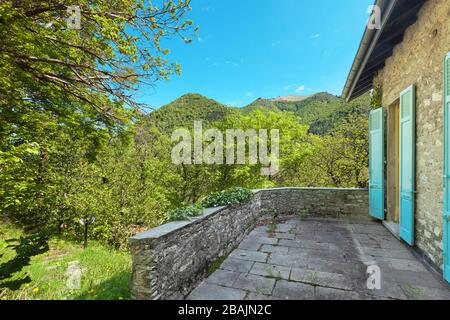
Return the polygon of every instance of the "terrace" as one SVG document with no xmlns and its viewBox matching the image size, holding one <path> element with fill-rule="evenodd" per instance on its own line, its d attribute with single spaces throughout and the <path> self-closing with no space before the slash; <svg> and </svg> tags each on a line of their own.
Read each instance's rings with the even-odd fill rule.
<svg viewBox="0 0 450 320">
<path fill-rule="evenodd" d="M 390 234 L 380 223 L 369 221 L 345 221 L 338 219 L 310 219 L 292 218 L 274 225 L 256 227 L 219 267 L 189 295 L 188 299 L 197 300 L 220 299 L 254 300 L 289 299 L 301 300 L 394 299 L 450 299 L 450 292 L 408 248 Z M 380 268 L 381 290 L 368 290 L 367 281 L 369 276 L 367 268 L 375 265 Z"/>
<path fill-rule="evenodd" d="M 130 241 L 133 258 L 133 294 L 136 299 L 251 300 L 292 299 L 296 300 L 387 299 L 450 299 L 449 286 L 410 249 L 391 234 L 381 223 L 371 220 L 367 213 L 367 190 L 353 189 L 310 189 L 284 188 L 256 191 L 254 199 L 236 206 L 207 209 L 202 216 L 191 221 L 174 222 L 133 237 Z M 368 270 L 379 271 L 379 278 L 371 278 L 375 287 L 379 279 L 379 289 L 368 284 Z"/>
</svg>

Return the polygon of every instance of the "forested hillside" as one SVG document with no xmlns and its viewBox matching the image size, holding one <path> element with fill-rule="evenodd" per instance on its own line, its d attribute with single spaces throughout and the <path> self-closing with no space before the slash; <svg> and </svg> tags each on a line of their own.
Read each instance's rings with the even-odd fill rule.
<svg viewBox="0 0 450 320">
<path fill-rule="evenodd" d="M 353 115 L 368 115 L 370 108 L 370 98 L 367 94 L 347 104 L 342 98 L 323 92 L 309 96 L 293 96 L 270 99 L 259 98 L 250 104 L 242 108 L 228 107 L 214 100 L 198 94 L 187 94 L 164 106 L 150 113 L 149 117 L 151 122 L 154 122 L 157 127 L 168 132 L 179 126 L 192 125 L 194 120 L 202 120 L 208 123 L 222 120 L 225 116 L 235 113 L 249 114 L 255 111 L 268 112 L 289 112 L 298 117 L 298 122 L 309 126 L 309 132 L 315 134 L 323 134 L 330 133 L 337 124 Z"/>
<path fill-rule="evenodd" d="M 345 102 L 342 98 L 324 92 L 305 97 L 297 101 L 285 101 L 279 98 L 273 99 L 264 99 L 260 98 L 256 100 L 249 105 L 243 108 L 243 112 L 250 112 L 256 110 L 267 112 L 271 111 L 276 112 L 280 111 L 285 112 L 292 112 L 299 117 L 301 123 L 306 124 L 310 126 L 310 132 L 316 134 L 322 134 L 330 132 L 336 124 L 350 115 L 355 114 L 368 114 L 370 107 L 370 97 L 365 95 L 349 103 Z"/>
</svg>

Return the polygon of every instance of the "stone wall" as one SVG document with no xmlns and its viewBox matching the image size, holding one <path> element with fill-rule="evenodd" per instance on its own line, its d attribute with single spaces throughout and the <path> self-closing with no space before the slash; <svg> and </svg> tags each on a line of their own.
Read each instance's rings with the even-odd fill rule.
<svg viewBox="0 0 450 320">
<path fill-rule="evenodd" d="M 361 189 L 340 189 L 308 188 L 281 188 L 279 189 L 268 189 L 259 191 L 262 205 L 262 213 L 274 211 L 284 214 L 294 214 L 341 218 L 348 216 L 355 217 L 368 217 L 368 194 L 367 190 Z"/>
<path fill-rule="evenodd" d="M 203 215 L 190 221 L 172 222 L 137 235 L 130 239 L 130 248 L 133 260 L 133 276 L 132 291 L 134 299 L 182 299 L 202 280 L 207 276 L 209 268 L 230 253 L 255 226 L 259 218 L 265 214 L 303 214 L 311 216 L 367 218 L 368 214 L 368 190 L 356 189 L 312 189 L 282 188 L 278 189 L 257 190 L 253 199 L 236 206 L 209 209 L 205 209 Z"/>
<path fill-rule="evenodd" d="M 430 0 L 425 3 L 418 16 L 418 21 L 406 30 L 403 41 L 395 47 L 393 55 L 387 60 L 384 69 L 378 74 L 378 80 L 383 90 L 382 103 L 385 108 L 394 103 L 402 91 L 412 84 L 417 85 L 416 141 L 416 244 L 433 262 L 436 266 L 441 267 L 443 262 L 442 244 L 443 230 L 443 191 L 442 187 L 444 122 L 443 111 L 443 59 L 450 50 L 450 0 Z"/>
</svg>

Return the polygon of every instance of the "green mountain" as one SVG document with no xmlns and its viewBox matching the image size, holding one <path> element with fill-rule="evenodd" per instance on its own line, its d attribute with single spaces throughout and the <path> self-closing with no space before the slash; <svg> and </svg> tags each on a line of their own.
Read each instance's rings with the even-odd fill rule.
<svg viewBox="0 0 450 320">
<path fill-rule="evenodd" d="M 150 121 L 152 121 L 161 129 L 166 132 L 170 132 L 178 127 L 186 126 L 190 127 L 195 120 L 202 120 L 209 123 L 223 119 L 228 114 L 235 111 L 236 108 L 228 107 L 214 100 L 198 94 L 194 94 L 190 93 L 182 96 L 176 100 L 150 113 Z"/>
<path fill-rule="evenodd" d="M 190 127 L 195 120 L 202 120 L 209 123 L 223 119 L 227 115 L 233 112 L 238 112 L 249 113 L 255 110 L 260 110 L 264 112 L 291 112 L 298 116 L 301 123 L 306 124 L 310 126 L 310 132 L 316 134 L 324 134 L 328 132 L 338 123 L 343 119 L 352 114 L 368 114 L 370 107 L 370 98 L 367 94 L 347 104 L 342 98 L 323 92 L 308 96 L 292 96 L 280 97 L 273 99 L 266 99 L 260 98 L 248 105 L 242 108 L 229 107 L 199 94 L 187 94 L 168 104 L 150 113 L 149 120 L 165 132 L 170 132 L 177 127 L 186 126 Z"/>
<path fill-rule="evenodd" d="M 348 103 L 343 99 L 325 92 L 321 92 L 310 96 L 293 96 L 281 97 L 274 99 L 264 99 L 260 98 L 243 108 L 243 112 L 250 112 L 254 110 L 281 112 L 292 112 L 300 118 L 300 122 L 304 124 L 310 125 L 310 132 L 316 134 L 323 134 L 329 132 L 338 122 L 352 114 L 359 114 L 368 113 L 370 109 L 370 97 L 367 95 Z"/>
</svg>

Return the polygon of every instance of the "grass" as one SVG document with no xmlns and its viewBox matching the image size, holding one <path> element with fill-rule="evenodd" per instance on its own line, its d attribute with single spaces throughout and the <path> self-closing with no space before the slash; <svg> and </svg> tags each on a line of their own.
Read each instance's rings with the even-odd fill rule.
<svg viewBox="0 0 450 320">
<path fill-rule="evenodd" d="M 267 232 L 270 233 L 275 233 L 277 229 L 277 224 L 274 222 L 272 222 L 267 228 Z"/>
<path fill-rule="evenodd" d="M 207 274 L 208 276 L 212 275 L 215 271 L 219 269 L 223 263 L 228 257 L 228 255 L 223 257 L 222 257 L 218 259 L 209 266 L 207 270 Z"/>
<path fill-rule="evenodd" d="M 21 270 L 13 273 L 11 277 L 2 281 L 1 276 L 10 265 L 13 259 L 18 257 L 19 250 L 15 250 L 9 246 L 19 243 L 18 238 L 27 236 L 20 229 L 0 220 L 0 300 L 11 299 L 32 299 L 55 300 L 77 299 L 84 300 L 107 300 L 130 299 L 131 265 L 131 258 L 128 252 L 118 251 L 95 242 L 90 242 L 88 248 L 84 250 L 82 245 L 57 238 L 49 239 L 47 248 L 44 253 L 33 255 L 23 263 Z M 75 265 L 81 276 L 78 288 L 72 290 L 69 284 L 70 273 L 68 265 Z M 8 281 L 19 283 L 17 290 L 6 287 Z M 22 244 L 22 249 L 27 247 Z"/>
</svg>

